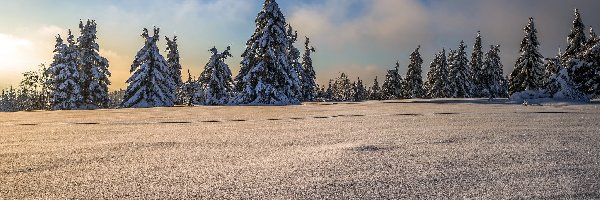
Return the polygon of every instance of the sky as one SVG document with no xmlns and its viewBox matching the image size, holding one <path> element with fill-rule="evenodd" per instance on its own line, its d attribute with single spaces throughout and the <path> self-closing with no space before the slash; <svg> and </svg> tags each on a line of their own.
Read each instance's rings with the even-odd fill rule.
<svg viewBox="0 0 600 200">
<path fill-rule="evenodd" d="M 400 62 L 401 73 L 405 74 L 409 63 L 408 56 L 419 44 L 424 61 L 423 67 L 425 76 L 434 53 L 446 48 L 456 49 L 461 39 L 466 42 L 470 54 L 476 32 L 482 31 L 484 50 L 489 49 L 489 45 L 499 44 L 505 75 L 510 73 L 519 54 L 519 44 L 524 35 L 523 29 L 530 17 L 534 17 L 539 34 L 541 53 L 547 57 L 554 57 L 560 48 L 566 48 L 566 38 L 572 25 L 574 8 L 579 8 L 586 26 L 600 27 L 600 1 L 596 0 L 438 0 L 277 0 L 288 22 L 299 32 L 300 38 L 309 37 L 317 52 L 312 55 L 319 85 L 323 84 L 345 72 L 353 79 L 359 77 L 369 84 L 378 75 L 381 84 L 387 70 L 395 66 L 396 61 Z M 110 60 L 111 82 L 110 90 L 126 88 L 125 80 L 130 76 L 130 66 L 136 53 L 144 44 L 140 35 L 143 28 L 155 26 L 161 28 L 161 37 L 178 35 L 183 75 L 189 69 L 193 76 L 199 76 L 210 55 L 208 50 L 215 45 L 221 51 L 231 44 L 233 57 L 226 60 L 235 76 L 239 70 L 239 62 L 247 40 L 255 29 L 254 20 L 264 0 L 38 0 L 5 0 L 0 8 L 0 88 L 17 85 L 23 72 L 33 70 L 41 63 L 51 64 L 56 34 L 65 35 L 68 29 L 79 35 L 78 20 L 95 19 L 98 25 L 98 42 L 100 46 L 100 54 Z M 166 56 L 164 38 L 159 47 Z M 303 51 L 303 39 L 295 45 Z"/>
</svg>

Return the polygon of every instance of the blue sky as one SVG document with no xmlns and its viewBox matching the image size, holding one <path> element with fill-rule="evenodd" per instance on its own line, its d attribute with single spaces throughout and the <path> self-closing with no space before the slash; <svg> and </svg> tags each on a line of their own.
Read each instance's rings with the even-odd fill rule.
<svg viewBox="0 0 600 200">
<path fill-rule="evenodd" d="M 471 47 L 476 31 L 481 30 L 484 37 L 484 47 L 500 43 L 505 73 L 510 73 L 518 54 L 518 45 L 523 35 L 522 30 L 530 16 L 535 18 L 540 35 L 542 54 L 548 57 L 553 56 L 560 46 L 564 48 L 573 17 L 573 9 L 580 7 L 585 25 L 600 26 L 600 13 L 595 10 L 600 7 L 600 1 L 590 0 L 532 0 L 528 1 L 512 0 L 456 0 L 450 1 L 427 0 L 278 0 L 287 19 L 303 36 L 310 36 L 317 51 L 314 58 L 319 83 L 323 83 L 345 71 L 354 79 L 358 76 L 370 83 L 375 76 L 383 76 L 386 70 L 394 66 L 396 59 L 400 62 L 404 73 L 408 64 L 408 55 L 421 44 L 425 73 L 434 53 L 444 48 L 456 48 L 462 39 Z M 235 74 L 239 69 L 240 55 L 247 39 L 254 30 L 254 19 L 262 4 L 262 0 L 63 0 L 18 0 L 4 1 L 0 11 L 0 42 L 5 44 L 0 49 L 0 87 L 18 83 L 20 73 L 32 69 L 37 63 L 51 63 L 54 36 L 72 28 L 76 33 L 79 19 L 95 19 L 98 23 L 101 52 L 111 63 L 113 89 L 125 88 L 125 81 L 129 75 L 129 66 L 135 54 L 144 43 L 139 36 L 143 27 L 159 26 L 162 36 L 178 35 L 184 70 L 190 69 L 193 76 L 198 76 L 207 61 L 209 54 L 208 49 L 213 46 L 222 49 L 231 44 L 234 57 L 226 60 Z M 302 41 L 296 46 L 302 49 Z"/>
</svg>

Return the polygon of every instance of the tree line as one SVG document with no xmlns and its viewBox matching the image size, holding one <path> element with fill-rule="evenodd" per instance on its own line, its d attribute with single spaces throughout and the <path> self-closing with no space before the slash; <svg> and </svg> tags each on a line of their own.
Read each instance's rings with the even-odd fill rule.
<svg viewBox="0 0 600 200">
<path fill-rule="evenodd" d="M 58 110 L 154 107 L 181 105 L 282 105 L 297 104 L 304 101 L 354 101 L 423 98 L 505 98 L 509 97 L 532 98 L 548 97 L 581 101 L 589 101 L 590 97 L 600 95 L 600 39 L 590 27 L 589 38 L 584 32 L 586 28 L 577 9 L 571 32 L 568 36 L 568 47 L 553 58 L 544 58 L 539 52 L 539 43 L 533 18 L 529 19 L 520 48 L 520 55 L 510 76 L 503 76 L 503 66 L 500 60 L 499 45 L 493 45 L 484 53 L 481 33 L 477 33 L 470 60 L 466 52 L 467 46 L 462 40 L 457 49 L 441 50 L 430 63 L 426 79 L 422 77 L 423 60 L 420 54 L 420 45 L 411 53 L 407 73 L 404 77 L 400 74 L 400 65 L 398 61 L 393 69 L 388 70 L 382 85 L 376 76 L 372 87 L 365 86 L 362 80 L 353 81 L 344 73 L 334 80 L 330 80 L 327 87 L 317 85 L 311 56 L 316 50 L 310 44 L 310 38 L 305 38 L 303 54 L 295 45 L 299 35 L 286 21 L 275 0 L 265 0 L 263 7 L 255 19 L 256 29 L 246 44 L 246 48 L 242 55 L 241 67 L 237 76 L 233 77 L 230 68 L 224 61 L 231 56 L 229 46 L 221 53 L 215 46 L 209 50 L 212 54 L 202 73 L 197 79 L 188 72 L 187 80 L 183 82 L 177 40 L 177 36 L 167 37 L 166 58 L 162 55 L 157 45 L 160 38 L 160 28 L 154 27 L 152 31 L 144 28 L 141 35 L 145 44 L 137 53 L 131 67 L 131 77 L 126 81 L 128 89 L 112 92 L 108 91 L 110 73 L 108 60 L 100 55 L 96 34 L 96 24 L 94 20 L 80 21 L 80 36 L 76 39 L 69 29 L 65 42 L 61 36 L 57 35 L 53 61 L 49 67 L 40 64 L 39 70 L 25 73 L 19 87 L 4 89 L 0 96 L 0 111 L 39 110 Z"/>
<path fill-rule="evenodd" d="M 349 101 L 382 100 L 419 98 L 509 98 L 517 100 L 540 98 L 553 98 L 558 100 L 579 101 L 588 101 L 593 97 L 600 96 L 600 38 L 590 26 L 588 35 L 585 34 L 586 27 L 583 23 L 579 11 L 575 9 L 575 17 L 571 31 L 568 37 L 568 45 L 564 52 L 559 51 L 554 58 L 544 58 L 539 51 L 540 43 L 537 38 L 537 30 L 532 17 L 524 29 L 524 37 L 520 46 L 520 55 L 515 64 L 514 71 L 507 76 L 503 76 L 503 66 L 501 62 L 499 45 L 491 45 L 487 53 L 483 52 L 481 32 L 477 33 L 470 61 L 467 57 L 465 44 L 462 40 L 456 50 L 450 49 L 448 54 L 445 49 L 435 54 L 424 84 L 422 76 L 422 67 L 423 61 L 418 47 L 411 53 L 407 73 L 404 78 L 399 73 L 400 65 L 398 61 L 393 69 L 388 70 L 382 86 L 376 76 L 372 86 L 366 87 L 360 78 L 356 81 L 350 81 L 347 74 L 343 73 L 338 78 L 330 80 L 327 87 L 321 86 L 318 92 L 318 99 L 326 101 Z"/>
</svg>

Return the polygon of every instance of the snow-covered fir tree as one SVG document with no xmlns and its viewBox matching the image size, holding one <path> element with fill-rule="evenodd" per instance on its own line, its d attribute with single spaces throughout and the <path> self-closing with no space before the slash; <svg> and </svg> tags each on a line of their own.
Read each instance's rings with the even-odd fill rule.
<svg viewBox="0 0 600 200">
<path fill-rule="evenodd" d="M 575 75 L 572 76 L 577 75 L 577 79 L 574 78 L 572 79 L 578 89 L 588 95 L 599 97 L 600 95 L 600 42 L 600 38 L 594 34 L 592 29 L 593 39 L 589 39 L 586 50 L 582 54 L 582 58 L 580 62 L 572 68 Z"/>
<path fill-rule="evenodd" d="M 578 58 L 585 49 L 586 41 L 587 43 L 585 32 L 585 27 L 578 9 L 575 9 L 575 18 L 573 22 L 573 26 L 570 33 L 567 38 L 568 44 L 562 57 L 563 63 L 567 63 L 572 60 Z"/>
<path fill-rule="evenodd" d="M 402 98 L 402 87 L 403 81 L 401 76 L 399 73 L 399 66 L 400 68 L 399 62 L 396 62 L 396 64 L 395 68 L 387 71 L 386 78 L 383 83 L 381 91 L 383 100 L 384 99 L 395 99 Z"/>
<path fill-rule="evenodd" d="M 200 86 L 196 80 L 191 74 L 189 68 L 187 71 L 188 77 L 186 81 L 177 89 L 177 93 L 178 101 L 179 102 L 183 105 L 191 106 L 198 103 L 199 96 L 197 95 L 204 95 L 198 91 L 200 91 Z"/>
<path fill-rule="evenodd" d="M 0 101 L 0 112 L 14 112 L 19 111 L 18 99 L 17 92 L 11 85 L 10 88 L 6 90 L 2 90 L 2 95 Z"/>
<path fill-rule="evenodd" d="M 297 72 L 297 76 L 302 83 L 303 75 L 303 68 L 300 59 L 301 54 L 299 50 L 299 49 L 294 46 L 298 39 L 298 35 L 297 31 L 294 30 L 290 24 L 287 24 L 286 34 L 288 41 L 288 45 L 286 51 L 287 51 L 288 61 L 289 65 Z"/>
<path fill-rule="evenodd" d="M 353 101 L 354 95 L 352 84 L 352 83 L 348 77 L 345 73 L 341 73 L 339 77 L 335 79 L 335 80 L 332 86 L 332 93 L 331 100 L 343 102 L 344 101 Z"/>
<path fill-rule="evenodd" d="M 557 72 L 556 72 L 548 77 L 546 88 L 546 92 L 553 98 L 559 100 L 577 101 L 586 102 L 590 100 L 586 94 L 582 92 L 576 87 L 574 82 L 570 78 L 567 68 L 563 67 L 558 61 L 559 59 L 558 55 L 556 58 L 548 61 L 552 62 L 556 67 Z"/>
<path fill-rule="evenodd" d="M 448 67 L 445 49 L 441 50 L 443 51 L 435 55 L 435 59 L 432 62 L 430 66 L 430 70 L 427 75 L 428 75 L 428 80 L 426 84 L 427 92 L 427 97 L 432 98 L 449 98 L 449 88 L 448 71 Z"/>
<path fill-rule="evenodd" d="M 324 93 L 323 98 L 325 101 L 329 101 L 332 100 L 333 92 L 333 81 L 331 78 L 328 83 L 328 86 L 325 92 Z"/>
<path fill-rule="evenodd" d="M 80 76 L 78 68 L 80 60 L 78 59 L 80 55 L 74 40 L 74 37 L 69 29 L 66 45 L 60 35 L 56 37 L 56 43 L 54 53 L 53 63 L 49 67 L 48 71 L 52 78 L 50 82 L 53 86 L 54 89 L 52 95 L 52 110 L 72 110 L 85 108 L 85 104 L 81 93 L 80 84 Z"/>
<path fill-rule="evenodd" d="M 225 63 L 225 59 L 233 56 L 229 53 L 230 47 L 228 46 L 226 50 L 221 53 L 214 47 L 209 50 L 212 54 L 212 55 L 209 61 L 205 66 L 204 70 L 201 74 L 198 81 L 203 92 L 203 100 L 200 104 L 207 105 L 224 105 L 229 103 L 233 89 L 233 84 L 232 75 L 228 65 Z"/>
<path fill-rule="evenodd" d="M 422 70 L 422 66 L 423 60 L 419 52 L 420 46 L 418 46 L 410 56 L 410 62 L 403 86 L 403 96 L 406 98 L 423 98 L 425 94 L 423 89 Z"/>
<path fill-rule="evenodd" d="M 363 101 L 367 100 L 367 91 L 363 82 L 359 77 L 357 81 L 354 85 L 354 101 Z"/>
<path fill-rule="evenodd" d="M 503 66 L 501 62 L 499 45 L 492 45 L 489 51 L 485 54 L 485 58 L 484 65 L 481 72 L 481 86 L 482 90 L 481 93 L 483 96 L 491 99 L 507 97 L 508 96 L 506 88 L 504 85 L 505 81 L 503 74 Z"/>
<path fill-rule="evenodd" d="M 157 46 L 159 39 L 159 28 L 155 27 L 153 36 L 149 36 L 148 29 L 144 28 L 141 35 L 145 40 L 145 44 L 138 52 L 131 66 L 132 75 L 127 81 L 128 85 L 122 105 L 122 107 L 131 108 L 158 107 L 169 107 L 174 105 L 173 99 L 175 99 L 174 94 L 176 85 L 170 76 L 168 63 L 161 54 Z"/>
<path fill-rule="evenodd" d="M 302 73 L 303 71 L 302 80 L 302 96 L 303 96 L 302 100 L 307 101 L 312 101 L 315 99 L 317 86 L 316 82 L 316 74 L 314 70 L 311 54 L 315 52 L 315 48 L 310 46 L 310 39 L 306 36 L 305 43 L 305 49 L 304 53 L 302 57 Z"/>
<path fill-rule="evenodd" d="M 181 74 L 182 67 L 180 63 L 180 57 L 178 49 L 177 38 L 177 36 L 174 36 L 172 40 L 171 38 L 165 36 L 166 43 L 167 59 L 166 57 L 171 77 L 176 85 L 176 87 L 180 87 L 183 83 L 182 79 Z"/>
<path fill-rule="evenodd" d="M 457 98 L 468 98 L 472 97 L 472 91 L 473 86 L 470 72 L 469 61 L 467 57 L 466 51 L 466 46 L 462 40 L 458 49 L 454 52 L 452 62 L 449 63 L 450 95 L 450 97 Z"/>
<path fill-rule="evenodd" d="M 522 41 L 520 47 L 520 56 L 516 62 L 514 69 L 510 76 L 510 82 L 509 91 L 511 95 L 514 93 L 528 90 L 535 91 L 543 88 L 544 70 L 542 58 L 543 58 L 539 51 L 539 46 L 540 44 L 537 37 L 537 31 L 535 27 L 533 18 L 530 17 L 528 25 L 524 28 L 525 36 Z"/>
<path fill-rule="evenodd" d="M 370 88 L 369 97 L 370 100 L 382 100 L 381 88 L 380 87 L 378 81 L 378 77 L 376 76 L 374 80 L 373 84 Z"/>
<path fill-rule="evenodd" d="M 544 83 L 544 87 L 546 87 L 551 76 L 559 73 L 560 67 L 562 66 L 561 61 L 561 56 L 562 54 L 560 48 L 557 56 L 554 58 L 546 58 L 545 61 L 546 61 L 545 64 Z"/>
<path fill-rule="evenodd" d="M 120 90 L 111 91 L 109 94 L 110 99 L 109 108 L 113 108 L 114 109 L 119 108 L 124 99 L 124 96 L 126 91 L 122 89 L 118 89 Z"/>
<path fill-rule="evenodd" d="M 591 87 L 593 80 L 596 75 L 596 66 L 590 65 L 592 55 L 588 54 L 592 47 L 590 42 L 594 39 L 587 41 L 585 33 L 585 26 L 580 15 L 579 11 L 575 8 L 575 18 L 573 21 L 571 32 L 567 38 L 568 45 L 563 55 L 561 56 L 562 64 L 568 69 L 570 77 L 578 89 L 589 94 L 595 93 Z"/>
<path fill-rule="evenodd" d="M 240 75 L 236 78 L 238 95 L 233 102 L 237 104 L 258 105 L 278 105 L 299 104 L 301 96 L 301 84 L 295 67 L 289 63 L 287 51 L 289 45 L 289 41 L 286 35 L 286 20 L 275 0 L 265 0 L 263 7 L 256 19 L 256 29 L 254 33 L 248 41 L 241 65 Z"/>
<path fill-rule="evenodd" d="M 470 64 L 471 70 L 470 68 L 471 81 L 473 85 L 473 89 L 472 96 L 478 98 L 483 97 L 485 96 L 481 92 L 483 89 L 481 82 L 482 80 L 482 74 L 481 72 L 483 68 L 484 56 L 482 44 L 482 39 L 480 31 L 478 31 L 477 34 L 474 45 L 473 50 L 471 57 Z"/>
<path fill-rule="evenodd" d="M 80 72 L 80 83 L 85 106 L 90 109 L 101 108 L 107 108 L 109 103 L 108 87 L 111 83 L 109 79 L 111 75 L 109 69 L 109 64 L 108 60 L 99 54 L 99 46 L 96 40 L 97 26 L 95 20 L 88 20 L 85 24 L 81 20 L 79 26 L 81 33 L 80 37 L 77 39 L 80 55 L 80 64 L 79 68 Z"/>
</svg>

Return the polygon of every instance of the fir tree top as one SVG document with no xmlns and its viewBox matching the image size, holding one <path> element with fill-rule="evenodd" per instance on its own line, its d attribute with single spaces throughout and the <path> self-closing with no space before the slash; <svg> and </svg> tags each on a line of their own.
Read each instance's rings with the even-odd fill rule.
<svg viewBox="0 0 600 200">
<path fill-rule="evenodd" d="M 525 36 L 521 43 L 520 48 L 520 52 L 522 53 L 529 52 L 535 49 L 536 51 L 540 44 L 537 37 L 537 30 L 535 26 L 533 18 L 529 18 L 529 22 L 527 26 L 524 28 Z"/>
<path fill-rule="evenodd" d="M 583 22 L 579 12 L 578 9 L 575 9 L 575 18 L 573 22 L 573 26 L 571 30 L 571 32 L 568 37 L 568 45 L 565 51 L 565 56 L 568 57 L 572 58 L 576 56 L 581 52 L 582 52 L 585 44 L 587 42 L 585 34 L 585 26 Z"/>
</svg>

